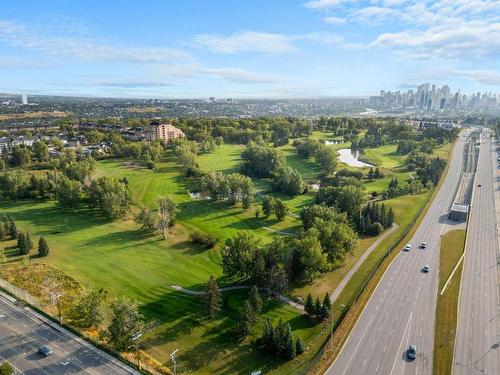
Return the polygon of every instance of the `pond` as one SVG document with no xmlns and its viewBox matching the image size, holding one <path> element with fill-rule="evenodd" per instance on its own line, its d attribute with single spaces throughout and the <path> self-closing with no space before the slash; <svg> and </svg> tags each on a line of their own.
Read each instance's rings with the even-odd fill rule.
<svg viewBox="0 0 500 375">
<path fill-rule="evenodd" d="M 350 148 L 346 149 L 341 149 L 337 150 L 339 154 L 339 155 L 338 159 L 342 162 L 350 166 L 357 167 L 373 167 L 373 165 L 363 162 L 358 160 L 359 156 L 359 151 L 356 151 L 356 152 L 355 156 L 352 152 Z"/>
</svg>

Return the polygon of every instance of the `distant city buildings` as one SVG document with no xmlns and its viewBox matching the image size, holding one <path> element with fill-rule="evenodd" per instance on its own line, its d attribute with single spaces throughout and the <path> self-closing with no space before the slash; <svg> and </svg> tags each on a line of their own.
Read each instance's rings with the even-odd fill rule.
<svg viewBox="0 0 500 375">
<path fill-rule="evenodd" d="M 387 91 L 381 90 L 379 96 L 371 96 L 369 102 L 371 107 L 380 110 L 399 110 L 403 109 L 416 110 L 424 112 L 452 112 L 482 110 L 492 110 L 500 108 L 500 99 L 497 95 L 490 92 L 486 93 L 478 93 L 470 95 L 461 94 L 459 89 L 456 93 L 452 93 L 450 87 L 446 85 L 439 88 L 434 84 L 425 83 L 416 87 L 416 91 L 411 89 L 406 92 L 396 91 Z"/>
<path fill-rule="evenodd" d="M 28 105 L 28 99 L 26 94 L 22 94 L 21 99 L 21 104 L 24 105 Z"/>
</svg>

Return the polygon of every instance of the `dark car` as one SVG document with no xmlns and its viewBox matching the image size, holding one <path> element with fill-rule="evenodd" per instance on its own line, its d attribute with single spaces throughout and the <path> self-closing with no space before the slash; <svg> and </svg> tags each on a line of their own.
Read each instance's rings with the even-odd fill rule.
<svg viewBox="0 0 500 375">
<path fill-rule="evenodd" d="M 412 360 L 414 360 L 415 359 L 417 355 L 417 351 L 416 346 L 412 344 L 413 345 L 410 345 L 407 351 L 407 357 Z"/>
<path fill-rule="evenodd" d="M 478 184 L 478 187 L 482 187 L 482 184 Z"/>
<path fill-rule="evenodd" d="M 37 350 L 39 351 L 37 352 L 46 357 L 52 354 L 53 353 L 49 346 L 42 346 Z"/>
</svg>

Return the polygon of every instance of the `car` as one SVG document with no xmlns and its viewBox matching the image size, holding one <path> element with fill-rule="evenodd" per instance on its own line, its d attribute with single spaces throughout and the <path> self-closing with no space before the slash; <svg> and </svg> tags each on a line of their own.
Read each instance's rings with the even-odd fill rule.
<svg viewBox="0 0 500 375">
<path fill-rule="evenodd" d="M 478 184 L 478 187 L 482 187 L 482 184 Z"/>
<path fill-rule="evenodd" d="M 407 357 L 412 360 L 415 359 L 416 359 L 417 353 L 417 349 L 415 345 L 411 344 L 412 345 L 409 345 L 407 352 Z"/>
<path fill-rule="evenodd" d="M 408 243 L 404 248 L 403 250 L 406 251 L 410 251 L 411 249 L 411 244 Z"/>
<path fill-rule="evenodd" d="M 420 248 L 425 249 L 427 247 L 427 243 L 426 242 L 422 242 L 420 246 Z"/>
<path fill-rule="evenodd" d="M 38 353 L 46 357 L 52 354 L 53 352 L 50 347 L 46 346 L 42 346 L 38 348 Z"/>
<path fill-rule="evenodd" d="M 428 265 L 424 265 L 422 269 L 422 272 L 427 273 L 430 271 L 430 267 Z"/>
</svg>

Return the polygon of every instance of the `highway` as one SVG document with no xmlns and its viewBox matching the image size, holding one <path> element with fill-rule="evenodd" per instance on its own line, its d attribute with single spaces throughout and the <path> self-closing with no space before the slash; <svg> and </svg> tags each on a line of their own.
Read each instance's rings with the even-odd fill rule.
<svg viewBox="0 0 500 375">
<path fill-rule="evenodd" d="M 15 374 L 37 375 L 56 374 L 114 374 L 118 375 L 131 374 L 139 374 L 138 372 L 63 329 L 55 329 L 56 325 L 50 324 L 40 318 L 31 310 L 22 306 L 18 306 L 4 295 L 0 293 L 0 363 L 7 361 L 15 368 Z M 43 358 L 37 351 L 41 345 L 47 345 L 53 350 L 53 354 Z"/>
<path fill-rule="evenodd" d="M 454 360 L 453 374 L 458 375 L 491 374 L 500 374 L 500 306 L 498 270 L 499 248 L 495 222 L 494 185 L 499 189 L 498 181 L 494 181 L 493 175 L 496 166 L 493 162 L 493 151 L 489 139 L 488 133 L 485 129 L 482 135 L 472 204 L 471 208 L 459 299 L 458 322 Z"/>
<path fill-rule="evenodd" d="M 435 314 L 439 274 L 438 270 L 440 238 L 445 227 L 449 227 L 447 216 L 461 178 L 465 140 L 462 135 L 457 141 L 453 150 L 450 167 L 441 187 L 411 241 L 412 247 L 411 251 L 398 254 L 386 271 L 355 325 L 341 351 L 335 361 L 326 373 L 334 375 L 397 374 L 432 374 Z M 412 361 L 408 360 L 406 353 L 409 344 L 417 345 L 417 358 Z M 426 274 L 420 271 L 425 264 L 430 265 L 430 272 Z M 417 248 L 423 241 L 427 242 L 427 249 Z"/>
</svg>

